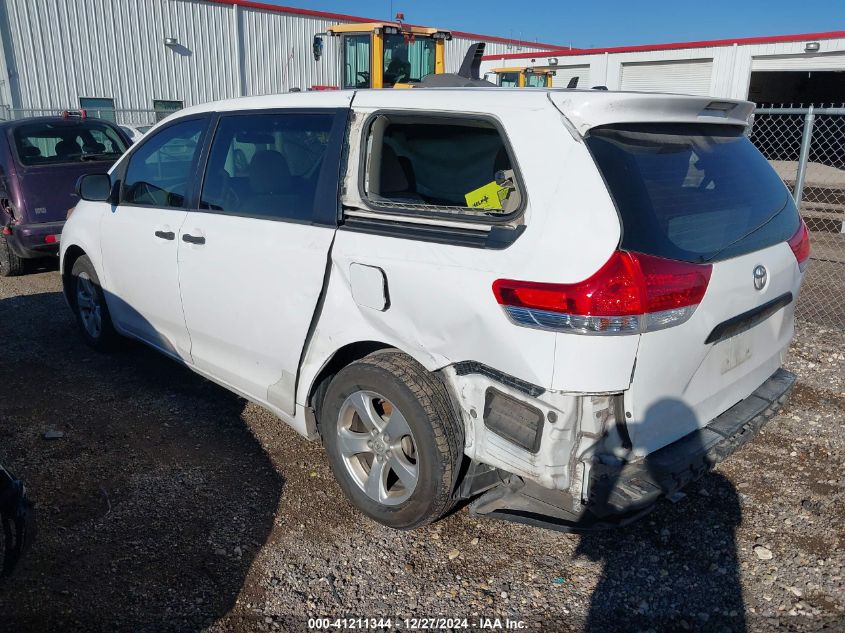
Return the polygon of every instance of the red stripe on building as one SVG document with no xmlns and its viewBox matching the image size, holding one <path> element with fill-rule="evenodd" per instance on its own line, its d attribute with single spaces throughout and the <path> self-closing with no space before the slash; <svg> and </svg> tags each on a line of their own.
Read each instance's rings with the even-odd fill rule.
<svg viewBox="0 0 845 633">
<path fill-rule="evenodd" d="M 481 59 L 488 60 L 519 59 L 538 57 L 559 57 L 563 56 L 625 53 L 727 46 L 761 44 L 845 38 L 845 31 L 831 31 L 826 32 L 784 35 L 698 41 L 602 48 L 548 50 L 541 53 L 515 53 L 486 55 Z"/>
</svg>

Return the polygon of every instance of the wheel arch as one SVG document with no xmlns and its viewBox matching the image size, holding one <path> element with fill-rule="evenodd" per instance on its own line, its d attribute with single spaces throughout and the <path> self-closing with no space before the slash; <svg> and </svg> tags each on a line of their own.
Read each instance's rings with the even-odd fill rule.
<svg viewBox="0 0 845 633">
<path fill-rule="evenodd" d="M 318 433 L 320 424 L 320 407 L 331 379 L 346 366 L 365 357 L 374 352 L 385 349 L 399 349 L 394 346 L 384 342 L 375 340 L 365 340 L 348 343 L 335 350 L 325 361 L 308 386 L 307 395 L 307 405 L 313 409 Z"/>
<path fill-rule="evenodd" d="M 71 300 L 71 292 L 72 270 L 75 263 L 79 258 L 87 254 L 83 248 L 76 244 L 72 244 L 65 249 L 61 263 L 61 275 L 63 290 L 66 299 L 69 303 Z"/>
</svg>

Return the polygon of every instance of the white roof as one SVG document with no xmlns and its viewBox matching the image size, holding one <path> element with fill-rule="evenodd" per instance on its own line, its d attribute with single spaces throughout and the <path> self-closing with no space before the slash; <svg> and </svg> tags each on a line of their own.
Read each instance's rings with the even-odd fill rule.
<svg viewBox="0 0 845 633">
<path fill-rule="evenodd" d="M 495 113 L 513 109 L 528 110 L 548 107 L 550 100 L 580 134 L 595 126 L 617 123 L 650 122 L 713 123 L 745 125 L 754 108 L 751 102 L 697 96 L 650 93 L 559 89 L 491 88 L 448 88 L 316 91 L 240 98 L 208 103 L 183 109 L 176 116 L 183 116 L 199 112 L 300 107 L 307 108 L 341 108 L 346 107 L 408 109 L 425 111 Z"/>
</svg>

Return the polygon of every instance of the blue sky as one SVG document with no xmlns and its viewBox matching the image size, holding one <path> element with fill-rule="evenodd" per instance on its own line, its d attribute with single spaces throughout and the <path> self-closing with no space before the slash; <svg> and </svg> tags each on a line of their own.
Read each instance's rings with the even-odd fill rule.
<svg viewBox="0 0 845 633">
<path fill-rule="evenodd" d="M 574 2 L 543 0 L 498 2 L 489 0 L 365 0 L 262 0 L 269 3 L 385 19 L 393 12 L 403 11 L 408 22 L 479 33 L 581 47 L 597 47 L 785 34 L 837 30 L 845 30 L 845 3 L 841 0 L 721 0 L 656 2 L 629 0 L 593 0 Z"/>
</svg>

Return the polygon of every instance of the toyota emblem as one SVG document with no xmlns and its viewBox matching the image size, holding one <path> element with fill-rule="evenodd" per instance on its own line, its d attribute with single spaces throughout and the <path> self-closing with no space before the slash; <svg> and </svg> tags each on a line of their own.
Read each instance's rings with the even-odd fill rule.
<svg viewBox="0 0 845 633">
<path fill-rule="evenodd" d="M 754 286 L 757 291 L 762 290 L 765 286 L 767 282 L 767 271 L 765 267 L 761 265 L 757 265 L 753 271 L 753 278 Z"/>
</svg>

